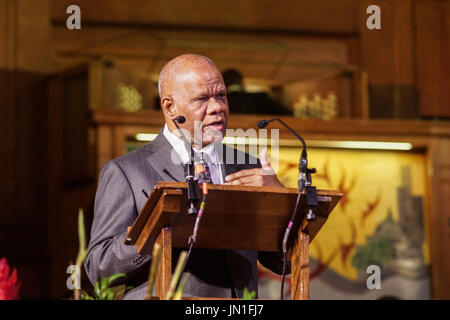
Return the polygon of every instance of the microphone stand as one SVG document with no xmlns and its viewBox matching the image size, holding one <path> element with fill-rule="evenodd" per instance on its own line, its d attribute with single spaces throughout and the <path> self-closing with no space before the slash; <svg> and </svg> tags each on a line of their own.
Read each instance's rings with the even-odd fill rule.
<svg viewBox="0 0 450 320">
<path fill-rule="evenodd" d="M 173 122 L 182 136 L 185 147 L 187 152 L 189 156 L 189 161 L 184 167 L 185 176 L 185 180 L 187 184 L 188 211 L 187 212 L 190 217 L 197 214 L 196 204 L 199 200 L 198 189 L 198 185 L 195 179 L 194 162 L 194 151 L 182 131 L 179 127 L 176 120 L 173 120 Z"/>
<path fill-rule="evenodd" d="M 317 206 L 318 204 L 316 187 L 312 187 L 312 180 L 311 175 L 317 171 L 313 168 L 308 168 L 307 153 L 306 149 L 307 149 L 304 139 L 285 123 L 281 120 L 277 118 L 274 118 L 269 120 L 262 120 L 257 123 L 258 128 L 266 128 L 271 121 L 278 121 L 292 133 L 297 139 L 301 141 L 303 147 L 300 159 L 299 160 L 299 166 L 298 193 L 294 210 L 291 218 L 285 231 L 282 243 L 283 261 L 283 266 L 281 288 L 281 300 L 283 300 L 284 290 L 284 283 L 286 264 L 287 243 L 289 238 L 290 232 L 294 224 L 296 214 L 299 208 L 302 191 L 305 190 L 306 200 L 306 219 L 309 221 L 315 220 L 316 218 L 313 208 Z"/>
</svg>

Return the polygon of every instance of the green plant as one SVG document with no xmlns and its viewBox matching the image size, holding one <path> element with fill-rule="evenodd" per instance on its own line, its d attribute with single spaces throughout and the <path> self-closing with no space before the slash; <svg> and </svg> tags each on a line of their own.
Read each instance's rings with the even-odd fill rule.
<svg viewBox="0 0 450 320">
<path fill-rule="evenodd" d="M 123 273 L 119 273 L 121 274 L 116 274 L 109 277 L 102 278 L 100 281 L 95 283 L 94 288 L 94 296 L 91 296 L 84 291 L 82 291 L 81 296 L 81 300 L 116 300 L 119 294 L 118 290 L 119 291 L 117 287 L 110 287 L 113 282 L 118 279 L 127 276 Z"/>
<path fill-rule="evenodd" d="M 254 300 L 256 296 L 256 292 L 254 291 L 250 292 L 246 286 L 244 289 L 243 296 L 242 300 Z"/>
<path fill-rule="evenodd" d="M 87 255 L 86 244 L 85 232 L 84 215 L 83 209 L 79 208 L 78 219 L 78 233 L 79 245 L 79 249 L 76 260 L 76 264 L 77 268 L 74 270 L 81 270 L 82 266 L 83 263 Z M 74 288 L 74 300 L 80 300 L 81 296 L 81 289 Z M 78 277 L 81 284 L 81 273 L 82 272 L 78 271 L 80 273 Z"/>
<path fill-rule="evenodd" d="M 182 292 L 184 288 L 185 284 L 187 280 L 187 277 L 184 277 L 183 280 L 177 288 L 178 283 L 180 278 L 183 271 L 184 264 L 186 260 L 187 256 L 187 251 L 182 251 L 184 252 L 181 252 L 176 266 L 175 271 L 172 277 L 169 289 L 167 293 L 166 294 L 165 300 L 180 300 L 182 296 Z"/>
<path fill-rule="evenodd" d="M 117 297 L 121 296 L 121 289 L 123 289 L 123 286 L 117 287 L 110 287 L 115 280 L 127 276 L 123 273 L 119 274 L 116 274 L 109 277 L 102 278 L 99 282 L 95 283 L 94 288 L 94 296 L 91 296 L 83 290 L 74 288 L 74 300 L 112 300 L 117 299 Z M 81 270 L 84 261 L 87 255 L 85 230 L 84 217 L 84 212 L 80 207 L 78 215 L 78 231 L 79 249 L 76 260 L 76 264 L 77 268 L 75 270 Z M 78 276 L 80 283 L 81 283 L 81 272 Z"/>
<path fill-rule="evenodd" d="M 153 248 L 152 255 L 152 260 L 150 268 L 149 276 L 148 281 L 147 295 L 146 298 L 147 300 L 151 298 L 156 277 L 157 269 L 158 268 L 161 256 L 162 248 L 158 243 L 155 243 Z"/>
<path fill-rule="evenodd" d="M 123 295 L 123 291 L 131 288 L 129 287 L 125 288 L 125 286 L 111 287 L 115 280 L 119 279 L 127 275 L 123 273 L 119 273 L 102 279 L 94 285 L 94 292 L 93 297 L 83 290 L 79 289 L 74 289 L 74 300 L 112 300 L 119 299 Z M 170 286 L 165 298 L 171 300 L 180 300 L 182 297 L 182 293 L 187 280 L 187 276 L 183 277 L 178 286 L 177 285 L 181 276 L 187 255 L 187 252 L 183 251 L 180 255 Z M 81 270 L 84 261 L 87 255 L 85 234 L 84 215 L 83 211 L 80 207 L 78 217 L 78 229 L 79 249 L 76 260 L 77 270 Z M 154 287 L 157 270 L 160 262 L 162 249 L 159 244 L 155 244 L 152 253 L 152 261 L 149 274 L 147 294 L 146 299 L 150 299 Z M 78 275 L 80 280 L 81 283 L 81 275 Z"/>
</svg>

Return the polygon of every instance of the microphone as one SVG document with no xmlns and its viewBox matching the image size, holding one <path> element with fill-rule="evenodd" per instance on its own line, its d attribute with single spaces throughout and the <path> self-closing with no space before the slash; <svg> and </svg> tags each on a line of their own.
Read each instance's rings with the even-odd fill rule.
<svg viewBox="0 0 450 320">
<path fill-rule="evenodd" d="M 284 122 L 278 118 L 274 118 L 269 120 L 262 120 L 258 121 L 257 125 L 260 129 L 264 128 L 268 126 L 270 122 L 274 121 L 278 121 L 285 127 L 301 142 L 303 147 L 299 164 L 299 174 L 298 187 L 300 194 L 307 183 L 309 177 L 309 182 L 311 185 L 311 178 L 310 174 L 315 173 L 315 169 L 308 169 L 307 166 L 308 162 L 307 161 L 307 147 L 305 142 L 303 138 L 298 134 Z"/>
<path fill-rule="evenodd" d="M 185 117 L 180 115 L 181 116 L 177 116 L 174 120 L 175 121 L 179 123 L 179 124 L 183 124 L 186 120 L 186 119 Z"/>
<path fill-rule="evenodd" d="M 316 188 L 311 186 L 312 184 L 311 174 L 315 173 L 317 169 L 313 168 L 309 169 L 308 167 L 307 154 L 307 147 L 304 139 L 285 123 L 285 122 L 278 118 L 273 118 L 267 121 L 266 119 L 258 121 L 257 125 L 260 129 L 268 126 L 270 122 L 275 121 L 279 122 L 291 132 L 294 136 L 298 138 L 302 144 L 303 148 L 299 162 L 299 176 L 298 185 L 299 193 L 300 195 L 304 188 L 306 192 L 306 203 L 308 208 L 306 216 L 308 220 L 315 220 L 315 215 L 312 210 L 312 207 L 317 206 L 317 193 Z"/>
<path fill-rule="evenodd" d="M 318 205 L 316 188 L 311 186 L 312 182 L 311 179 L 311 175 L 317 171 L 314 168 L 310 169 L 307 167 L 308 163 L 307 158 L 306 144 L 303 138 L 285 123 L 281 120 L 277 118 L 274 118 L 269 120 L 262 120 L 258 121 L 257 126 L 261 129 L 267 127 L 271 121 L 278 121 L 292 133 L 302 144 L 302 152 L 299 161 L 299 169 L 298 190 L 299 190 L 294 210 L 291 218 L 285 231 L 282 243 L 283 259 L 283 266 L 281 286 L 281 300 L 283 300 L 284 288 L 284 283 L 286 263 L 287 244 L 291 228 L 293 227 L 296 214 L 298 210 L 303 189 L 305 189 L 306 195 L 306 204 L 307 208 L 306 217 L 307 221 L 313 220 L 316 218 L 312 208 Z"/>
<path fill-rule="evenodd" d="M 267 127 L 269 123 L 269 121 L 267 120 L 259 120 L 257 124 L 258 128 L 262 129 L 263 128 Z M 270 120 L 273 121 L 273 120 L 274 119 Z"/>
<path fill-rule="evenodd" d="M 174 124 L 182 136 L 186 150 L 189 156 L 189 162 L 185 165 L 184 169 L 185 173 L 185 179 L 187 183 L 187 190 L 188 206 L 189 204 L 188 211 L 189 216 L 197 214 L 196 203 L 198 202 L 199 198 L 197 190 L 197 181 L 195 180 L 194 161 L 194 152 L 189 142 L 186 138 L 182 131 L 179 127 L 177 123 L 183 124 L 186 120 L 185 116 L 180 115 L 172 119 Z"/>
</svg>

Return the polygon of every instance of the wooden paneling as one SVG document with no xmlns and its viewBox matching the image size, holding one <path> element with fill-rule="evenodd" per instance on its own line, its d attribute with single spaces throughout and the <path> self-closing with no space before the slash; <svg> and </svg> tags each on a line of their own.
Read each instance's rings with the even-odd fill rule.
<svg viewBox="0 0 450 320">
<path fill-rule="evenodd" d="M 365 0 L 360 2 L 361 10 L 360 22 L 361 64 L 362 69 L 368 73 L 370 96 L 370 118 L 419 118 L 417 103 L 417 93 L 415 87 L 414 59 L 413 42 L 414 37 L 413 28 L 413 5 L 412 0 L 401 0 L 379 1 Z M 381 29 L 369 30 L 366 26 L 366 20 L 369 16 L 364 10 L 370 5 L 379 5 L 381 12 Z"/>
<path fill-rule="evenodd" d="M 16 8 L 16 2 L 8 0 L 0 0 L 0 14 L 2 23 L 0 25 L 0 103 L 2 116 L 1 117 L 0 133 L 2 137 L 7 137 L 0 146 L 2 156 L 0 160 L 0 179 L 4 182 L 0 184 L 0 223 L 9 224 L 13 223 L 14 215 L 13 211 L 15 198 L 14 190 L 16 182 L 15 179 L 15 146 L 16 142 L 15 129 L 16 128 L 15 121 L 16 114 L 15 105 L 15 92 L 16 76 L 13 70 L 16 64 L 16 40 L 12 31 L 17 23 L 17 18 L 15 14 Z"/>
<path fill-rule="evenodd" d="M 275 3 L 271 0 L 249 0 L 245 1 L 233 0 L 203 1 L 185 0 L 168 1 L 160 0 L 151 1 L 141 0 L 122 1 L 118 0 L 109 0 L 107 6 L 102 1 L 97 2 L 86 0 L 53 0 L 51 14 L 53 20 L 64 24 L 67 18 L 66 9 L 70 4 L 76 4 L 80 6 L 84 23 L 144 25 L 179 26 L 177 27 L 196 26 L 209 28 L 252 29 L 260 30 L 262 29 L 306 31 L 313 30 L 323 32 L 353 33 L 358 30 L 357 21 L 357 11 L 358 1 L 350 0 L 332 0 L 298 1 L 282 0 Z M 327 17 L 324 24 L 324 17 Z"/>
<path fill-rule="evenodd" d="M 415 4 L 416 44 L 417 70 L 417 85 L 420 92 L 420 111 L 422 116 L 430 118 L 441 117 L 450 117 L 450 80 L 449 82 L 450 68 L 449 56 L 450 48 L 450 1 L 427 1 L 417 0 Z"/>
<path fill-rule="evenodd" d="M 17 5 L 16 1 L 8 0 L 0 0 L 0 15 L 2 23 L 0 25 L 0 68 L 9 69 L 13 69 L 16 61 L 16 39 L 14 31 L 16 27 L 17 23 L 17 18 L 16 13 L 17 9 Z"/>
<path fill-rule="evenodd" d="M 48 183 L 48 193 L 47 197 L 48 209 L 48 236 L 52 261 L 50 269 L 51 281 L 49 286 L 52 297 L 65 297 L 71 293 L 66 287 L 67 276 L 66 271 L 68 265 L 75 260 L 78 248 L 77 229 L 77 216 L 79 207 L 83 209 L 86 223 L 86 236 L 89 240 L 89 232 L 93 217 L 93 208 L 96 185 L 97 168 L 96 164 L 97 154 L 95 137 L 90 137 L 92 128 L 89 128 L 88 99 L 88 81 L 89 75 L 87 66 L 78 66 L 51 78 L 48 85 L 48 105 L 47 130 L 48 138 L 46 155 L 50 168 L 47 179 Z M 82 153 L 82 157 L 76 156 L 78 165 L 70 160 L 72 150 Z M 90 284 L 83 283 L 85 289 Z M 79 84 L 80 78 L 83 83 Z"/>
<path fill-rule="evenodd" d="M 46 137 L 46 108 L 45 83 L 48 73 L 52 68 L 52 58 L 49 51 L 51 30 L 49 15 L 49 2 L 45 0 L 33 2 L 25 1 L 0 0 L 0 98 L 1 102 L 0 133 L 4 141 L 1 145 L 0 176 L 1 181 L 0 196 L 0 256 L 5 256 L 13 267 L 18 268 L 18 275 L 22 282 L 20 294 L 23 298 L 49 297 L 49 271 L 51 262 L 48 245 L 47 210 L 46 196 L 47 192 L 47 168 L 45 155 Z"/>
<path fill-rule="evenodd" d="M 320 134 L 327 135 L 329 139 L 335 136 L 340 139 L 344 136 L 365 136 L 365 138 L 373 137 L 369 140 L 377 140 L 382 136 L 391 136 L 391 139 L 396 139 L 402 136 L 421 138 L 419 137 L 437 136 L 450 137 L 450 126 L 448 121 L 436 122 L 427 122 L 416 120 L 375 120 L 353 119 L 342 119 L 326 121 L 309 119 L 307 120 L 285 116 L 278 118 L 282 119 L 293 128 L 306 136 L 311 135 Z M 100 127 L 107 126 L 115 126 L 122 125 L 128 128 L 136 128 L 136 130 L 125 130 L 129 135 L 133 135 L 147 128 L 147 132 L 158 132 L 160 128 L 164 125 L 164 120 L 162 112 L 148 110 L 134 113 L 97 111 L 92 114 L 92 121 Z M 262 119 L 271 117 L 267 115 L 229 115 L 228 128 L 242 128 L 245 130 L 249 128 L 257 129 L 257 122 Z M 269 128 L 280 128 L 280 138 L 291 138 L 292 136 L 285 128 L 274 123 Z"/>
<path fill-rule="evenodd" d="M 349 68 L 347 36 L 336 37 L 331 35 L 311 35 L 265 32 L 252 32 L 221 30 L 216 31 L 200 29 L 192 30 L 148 27 L 108 27 L 93 25 L 75 32 L 67 30 L 65 26 L 55 26 L 55 40 L 56 62 L 60 68 L 66 67 L 97 56 L 103 56 L 112 60 L 117 69 L 124 71 L 138 79 L 157 75 L 166 62 L 178 55 L 188 52 L 193 52 L 209 56 L 221 70 L 228 68 L 238 68 L 246 78 L 268 79 L 277 83 L 283 83 L 308 79 L 317 79 Z"/>
<path fill-rule="evenodd" d="M 430 246 L 431 266 L 433 297 L 440 299 L 450 299 L 450 275 L 448 271 L 450 268 L 450 207 L 449 203 L 450 195 L 450 139 L 433 139 L 430 143 L 428 158 L 428 171 L 430 172 L 429 183 L 429 194 L 430 196 L 428 224 L 428 233 Z"/>
<path fill-rule="evenodd" d="M 268 0 L 195 2 L 191 1 L 151 1 L 135 0 L 126 2 L 115 0 L 105 4 L 85 0 L 77 1 L 55 1 L 51 2 L 51 16 L 55 25 L 55 42 L 58 64 L 65 66 L 82 61 L 96 55 L 108 54 L 122 60 L 133 70 L 156 75 L 164 63 L 174 56 L 189 51 L 197 52 L 210 56 L 222 67 L 240 67 L 246 77 L 264 78 L 281 82 L 302 80 L 326 75 L 325 71 L 342 70 L 352 64 L 367 72 L 370 89 L 369 97 L 358 97 L 355 91 L 355 100 L 370 100 L 370 117 L 377 118 L 449 117 L 450 111 L 449 98 L 450 84 L 446 77 L 450 72 L 445 53 L 449 51 L 450 9 L 449 1 L 431 0 L 358 0 L 282 1 L 275 4 Z M 70 4 L 78 4 L 82 11 L 82 29 L 75 32 L 65 29 L 66 7 Z M 366 7 L 374 4 L 381 8 L 381 30 L 368 30 L 366 26 Z M 344 48 L 325 43 L 333 39 L 341 44 L 349 41 Z M 307 37 L 322 37 L 322 41 L 304 42 Z M 354 114 L 366 115 L 365 107 L 356 109 Z M 337 58 L 344 53 L 348 55 L 348 59 Z"/>
<path fill-rule="evenodd" d="M 49 13 L 50 0 L 44 0 L 32 1 L 24 0 L 14 1 L 11 2 L 17 2 L 17 8 L 18 22 L 17 27 L 14 31 L 16 35 L 17 47 L 17 67 L 23 70 L 45 73 L 54 71 L 53 58 L 51 54 L 51 49 L 53 45 L 52 38 L 52 30 L 50 20 L 50 11 Z"/>
</svg>

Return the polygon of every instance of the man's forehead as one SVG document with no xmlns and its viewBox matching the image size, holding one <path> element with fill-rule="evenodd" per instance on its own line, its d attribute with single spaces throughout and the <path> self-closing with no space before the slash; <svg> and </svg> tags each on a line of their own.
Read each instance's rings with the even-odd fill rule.
<svg viewBox="0 0 450 320">
<path fill-rule="evenodd" d="M 224 84 L 222 77 L 220 73 L 217 69 L 211 69 L 207 70 L 191 70 L 182 72 L 176 75 L 175 83 L 176 81 L 179 84 L 197 84 L 203 86 L 214 84 Z"/>
<path fill-rule="evenodd" d="M 177 57 L 168 62 L 163 68 L 160 73 L 160 78 L 158 84 L 160 96 L 175 92 L 181 87 L 192 92 L 193 90 L 197 91 L 201 88 L 207 87 L 215 90 L 220 87 L 225 87 L 222 75 L 213 61 L 206 57 L 194 54 L 185 54 Z"/>
</svg>

